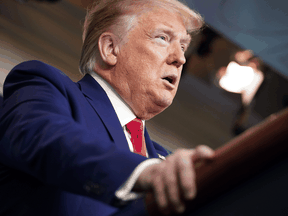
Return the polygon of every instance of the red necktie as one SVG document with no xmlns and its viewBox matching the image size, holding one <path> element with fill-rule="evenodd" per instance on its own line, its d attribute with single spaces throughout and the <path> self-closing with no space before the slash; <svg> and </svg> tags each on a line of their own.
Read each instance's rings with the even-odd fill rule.
<svg viewBox="0 0 288 216">
<path fill-rule="evenodd" d="M 140 119 L 136 118 L 135 119 L 128 123 L 126 126 L 128 132 L 131 136 L 131 140 L 134 150 L 134 152 L 143 156 L 146 157 L 146 147 L 145 143 L 143 127 L 143 123 Z"/>
</svg>

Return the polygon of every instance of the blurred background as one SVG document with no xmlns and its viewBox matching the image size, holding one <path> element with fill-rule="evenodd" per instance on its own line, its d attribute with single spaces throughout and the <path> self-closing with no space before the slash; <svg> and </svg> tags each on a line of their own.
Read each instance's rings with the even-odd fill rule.
<svg viewBox="0 0 288 216">
<path fill-rule="evenodd" d="M 194 36 L 192 43 L 187 53 L 187 62 L 184 67 L 179 89 L 172 105 L 162 113 L 147 122 L 147 126 L 152 138 L 170 150 L 174 150 L 181 147 L 192 148 L 199 144 L 205 144 L 215 149 L 221 146 L 234 137 L 263 120 L 270 115 L 288 106 L 288 2 L 281 0 L 187 0 L 186 2 L 192 9 L 196 9 L 205 19 L 207 25 L 202 32 Z M 57 67 L 65 73 L 74 81 L 81 79 L 78 67 L 82 42 L 81 38 L 82 26 L 87 8 L 94 0 L 0 0 L 0 94 L 3 94 L 2 89 L 5 78 L 11 69 L 17 64 L 23 61 L 37 59 Z"/>
</svg>

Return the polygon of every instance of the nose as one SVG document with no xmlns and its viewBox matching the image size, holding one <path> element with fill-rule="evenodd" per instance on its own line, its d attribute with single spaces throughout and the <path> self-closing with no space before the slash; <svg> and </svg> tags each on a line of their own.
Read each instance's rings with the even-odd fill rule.
<svg viewBox="0 0 288 216">
<path fill-rule="evenodd" d="M 170 50 L 168 60 L 168 64 L 175 65 L 177 68 L 181 66 L 186 63 L 186 59 L 184 53 L 184 51 L 182 49 L 181 44 L 175 42 L 174 44 L 170 44 L 172 45 Z"/>
</svg>

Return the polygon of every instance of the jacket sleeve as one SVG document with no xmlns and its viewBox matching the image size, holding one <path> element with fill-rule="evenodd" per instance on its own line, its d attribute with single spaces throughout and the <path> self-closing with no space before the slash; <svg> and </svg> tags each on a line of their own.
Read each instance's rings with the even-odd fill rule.
<svg viewBox="0 0 288 216">
<path fill-rule="evenodd" d="M 62 74 L 53 67 L 37 61 L 20 64 L 13 69 L 7 77 L 4 86 L 4 102 L 0 121 L 0 162 L 10 167 L 21 171 L 33 176 L 45 184 L 53 185 L 67 191 L 91 197 L 104 202 L 111 204 L 115 195 L 115 191 L 123 184 L 133 171 L 145 158 L 127 151 L 122 150 L 112 143 L 104 140 L 98 135 L 90 132 L 78 122 L 74 120 L 69 102 L 70 99 L 65 88 L 65 82 L 73 82 L 68 77 Z"/>
</svg>

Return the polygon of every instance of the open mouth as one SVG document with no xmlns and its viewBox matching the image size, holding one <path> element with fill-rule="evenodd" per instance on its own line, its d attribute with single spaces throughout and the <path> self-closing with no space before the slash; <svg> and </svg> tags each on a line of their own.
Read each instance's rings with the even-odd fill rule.
<svg viewBox="0 0 288 216">
<path fill-rule="evenodd" d="M 168 82 L 172 84 L 173 83 L 173 79 L 169 77 L 165 77 L 164 79 L 168 81 Z"/>
<path fill-rule="evenodd" d="M 169 76 L 164 77 L 161 79 L 167 80 L 169 83 L 174 85 L 176 82 L 177 77 L 175 75 L 171 75 Z"/>
</svg>

